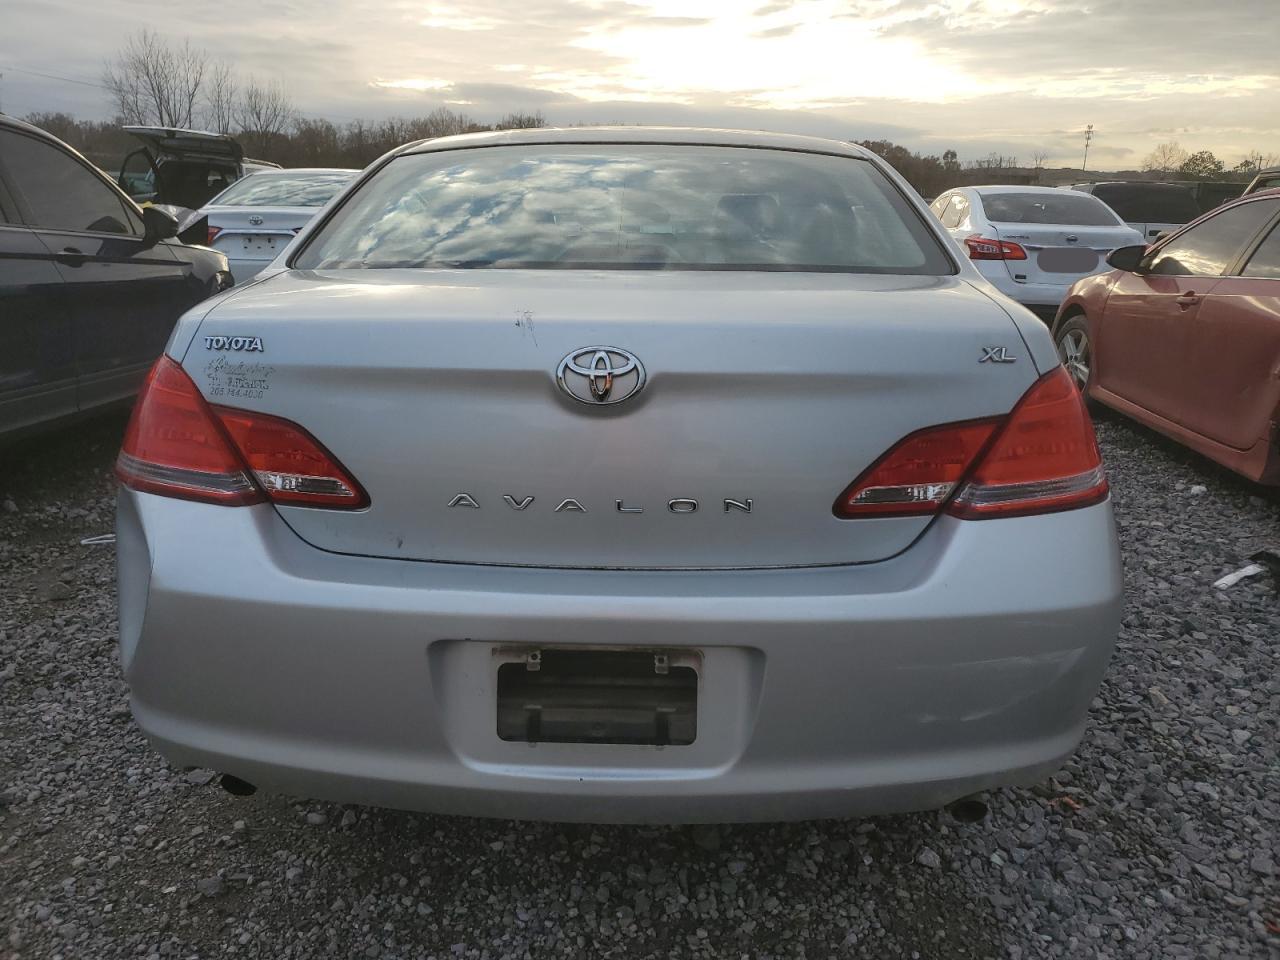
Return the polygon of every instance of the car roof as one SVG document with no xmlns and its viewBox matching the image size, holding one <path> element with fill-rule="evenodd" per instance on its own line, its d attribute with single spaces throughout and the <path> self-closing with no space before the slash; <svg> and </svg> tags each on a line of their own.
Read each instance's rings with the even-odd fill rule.
<svg viewBox="0 0 1280 960">
<path fill-rule="evenodd" d="M 1093 187 L 1108 186 L 1141 187 L 1170 190 L 1176 190 L 1189 191 L 1186 183 L 1163 181 L 1135 180 L 1110 180 L 1108 181 L 1093 181 L 1078 183 L 1071 186 L 1089 186 Z"/>
<path fill-rule="evenodd" d="M 576 144 L 658 144 L 701 145 L 777 149 L 830 154 L 870 159 L 874 154 L 856 144 L 816 137 L 755 131 L 711 128 L 667 126 L 596 126 L 564 128 L 534 128 L 484 132 L 431 139 L 405 145 L 399 153 L 424 153 L 455 149 L 509 145 Z"/>
<path fill-rule="evenodd" d="M 7 126 L 37 136 L 61 146 L 67 146 L 63 141 L 47 131 L 21 119 L 0 112 L 0 126 Z"/>
<path fill-rule="evenodd" d="M 269 177 L 285 175 L 336 174 L 348 174 L 355 175 L 361 171 L 357 168 L 329 168 L 319 167 L 317 168 L 273 168 L 254 172 L 246 176 L 259 177 Z"/>
<path fill-rule="evenodd" d="M 1025 193 L 1036 193 L 1060 195 L 1060 190 L 1055 187 L 1009 184 L 1011 185 L 985 185 L 971 186 L 956 189 L 970 189 L 980 194 L 1012 192 Z"/>
</svg>

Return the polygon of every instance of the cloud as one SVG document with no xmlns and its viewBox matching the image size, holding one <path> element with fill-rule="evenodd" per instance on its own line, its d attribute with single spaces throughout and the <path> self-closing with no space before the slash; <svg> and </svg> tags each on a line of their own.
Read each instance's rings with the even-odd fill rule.
<svg viewBox="0 0 1280 960">
<path fill-rule="evenodd" d="M 1176 76 L 1184 71 L 1225 76 L 1260 74 L 1276 76 L 1275 33 L 1258 26 L 1275 22 L 1275 0 L 1232 0 L 1229 12 L 1221 6 L 1194 0 L 1130 0 L 1083 5 L 1077 0 L 1040 0 L 1020 6 L 1016 0 L 975 0 L 971 3 L 928 3 L 906 0 L 893 4 L 884 14 L 883 36 L 907 37 L 955 63 L 993 75 L 1034 80 L 1052 78 L 1064 81 L 1102 71 L 1135 78 Z"/>
<path fill-rule="evenodd" d="M 764 39 L 787 36 L 796 30 L 799 25 L 793 23 L 770 28 L 756 32 L 751 36 Z"/>
<path fill-rule="evenodd" d="M 176 40 L 185 36 L 245 74 L 279 77 L 303 112 L 339 120 L 410 114 L 449 103 L 487 121 L 513 110 L 540 110 L 551 122 L 674 122 L 776 129 L 855 139 L 888 138 L 928 152 L 954 147 L 963 155 L 1050 153 L 1050 162 L 1078 162 L 1084 125 L 1096 125 L 1091 156 L 1119 164 L 1136 162 L 1161 140 L 1178 139 L 1189 149 L 1209 148 L 1230 163 L 1251 149 L 1280 153 L 1275 98 L 1274 0 L 1233 0 L 1229 10 L 1198 0 L 781 0 L 752 5 L 724 0 L 384 0 L 375 17 L 357 0 L 330 0 L 322 17 L 304 0 L 227 0 L 205 5 L 158 5 L 152 0 L 43 0 L 6 10 L 0 44 L 5 109 L 15 113 L 58 108 L 93 118 L 110 115 L 106 93 L 96 87 L 103 63 L 143 23 Z M 21 68 L 79 79 L 81 84 L 35 78 Z"/>
</svg>

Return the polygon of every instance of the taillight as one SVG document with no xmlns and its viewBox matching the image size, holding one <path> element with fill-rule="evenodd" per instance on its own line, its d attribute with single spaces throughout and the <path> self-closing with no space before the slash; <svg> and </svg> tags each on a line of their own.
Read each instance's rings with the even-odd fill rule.
<svg viewBox="0 0 1280 960">
<path fill-rule="evenodd" d="M 1059 367 L 1040 378 L 1018 403 L 996 437 L 947 509 L 960 518 L 975 519 L 1055 512 L 1091 505 L 1105 500 L 1109 489 L 1091 420 L 1082 397 L 1065 368 Z"/>
<path fill-rule="evenodd" d="M 1006 417 L 947 424 L 918 431 L 901 440 L 842 493 L 832 509 L 841 518 L 931 515 L 942 509 L 965 520 L 1054 512 L 1098 503 L 1107 497 L 1108 488 L 1093 428 L 1082 399 L 1064 368 L 1060 367 L 1039 379 Z"/>
<path fill-rule="evenodd" d="M 974 235 L 963 240 L 971 260 L 1027 260 L 1027 254 L 1024 248 L 1018 244 L 1006 241 L 985 238 L 978 235 Z"/>
<path fill-rule="evenodd" d="M 999 425 L 999 419 L 986 419 L 946 425 L 921 430 L 906 437 L 859 477 L 841 494 L 834 507 L 835 514 L 841 518 L 923 515 L 933 514 L 946 502 Z"/>
<path fill-rule="evenodd" d="M 279 503 L 353 509 L 368 505 L 368 497 L 341 464 L 303 428 L 279 418 L 244 410 L 209 406 L 184 370 L 171 359 L 162 355 L 150 372 L 140 392 L 116 464 L 116 474 L 124 485 L 144 492 L 226 505 L 243 505 L 270 500 Z"/>
<path fill-rule="evenodd" d="M 345 508 L 366 507 L 367 498 L 358 484 L 326 449 L 300 426 L 280 418 L 238 409 L 214 407 L 215 412 L 258 483 L 273 502 Z"/>
<path fill-rule="evenodd" d="M 212 246 L 213 243 L 217 235 L 221 232 L 221 228 L 212 226 L 211 225 L 207 227 L 207 238 L 206 245 Z"/>
<path fill-rule="evenodd" d="M 116 473 L 123 484 L 139 491 L 230 505 L 242 505 L 263 501 L 263 496 L 194 384 L 178 364 L 163 355 L 153 366 L 142 387 L 116 462 Z"/>
</svg>

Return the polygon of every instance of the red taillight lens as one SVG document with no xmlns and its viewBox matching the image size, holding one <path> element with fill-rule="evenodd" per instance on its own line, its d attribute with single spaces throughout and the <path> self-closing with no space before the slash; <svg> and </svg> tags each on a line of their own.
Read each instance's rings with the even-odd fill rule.
<svg viewBox="0 0 1280 960">
<path fill-rule="evenodd" d="M 1091 421 L 1083 399 L 1066 370 L 1060 366 L 1039 379 L 1017 404 L 995 439 L 947 509 L 954 515 L 968 520 L 1053 512 L 1095 504 L 1105 499 L 1109 489 Z"/>
<path fill-rule="evenodd" d="M 1095 504 L 1106 498 L 1108 487 L 1091 422 L 1082 398 L 1065 370 L 1060 367 L 1039 379 L 1006 417 L 962 422 L 920 430 L 897 444 L 843 492 L 833 507 L 835 515 L 844 518 L 932 515 L 945 505 L 950 514 L 967 520 L 1053 512 Z"/>
<path fill-rule="evenodd" d="M 116 464 L 116 473 L 122 483 L 136 490 L 230 505 L 252 504 L 264 499 L 193 382 L 177 363 L 163 355 L 150 370 L 134 408 Z"/>
<path fill-rule="evenodd" d="M 328 451 L 300 426 L 283 419 L 238 409 L 214 407 L 215 412 L 260 486 L 273 502 L 352 509 L 367 506 L 368 499 L 359 485 Z"/>
<path fill-rule="evenodd" d="M 985 238 L 978 235 L 964 238 L 964 243 L 968 252 L 969 258 L 973 260 L 1027 260 L 1027 254 L 1024 248 L 1018 244 L 1006 241 Z"/>
<path fill-rule="evenodd" d="M 217 235 L 221 232 L 221 228 L 212 226 L 208 226 L 207 231 L 207 238 L 206 245 L 212 245 Z"/>
<path fill-rule="evenodd" d="M 913 433 L 897 444 L 843 492 L 835 503 L 834 513 L 842 518 L 926 515 L 935 513 L 948 499 L 999 426 L 999 419 L 987 419 L 934 427 Z"/>
<path fill-rule="evenodd" d="M 281 419 L 248 411 L 210 407 L 185 371 L 174 360 L 161 356 L 148 375 L 133 412 L 116 465 L 116 473 L 122 484 L 145 492 L 226 505 L 243 505 L 265 501 L 353 509 L 368 505 L 368 497 L 341 464 L 302 428 Z"/>
</svg>

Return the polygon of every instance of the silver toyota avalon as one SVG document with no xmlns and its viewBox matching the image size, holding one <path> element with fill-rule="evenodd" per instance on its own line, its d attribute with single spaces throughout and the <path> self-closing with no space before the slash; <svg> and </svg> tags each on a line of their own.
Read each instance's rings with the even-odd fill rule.
<svg viewBox="0 0 1280 960">
<path fill-rule="evenodd" d="M 142 391 L 117 462 L 121 655 L 137 723 L 172 764 L 217 769 L 231 786 L 430 811 L 555 820 L 698 822 L 842 816 L 931 808 L 988 788 L 1043 779 L 1075 749 L 1119 628 L 1121 577 L 1108 488 L 1090 420 L 1041 323 L 990 287 L 904 182 L 873 154 L 843 142 L 716 130 L 619 128 L 517 131 L 446 138 L 404 146 L 371 165 L 254 281 L 203 303 L 183 317 Z"/>
</svg>

